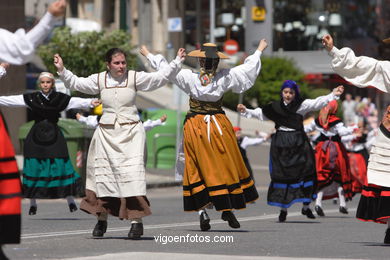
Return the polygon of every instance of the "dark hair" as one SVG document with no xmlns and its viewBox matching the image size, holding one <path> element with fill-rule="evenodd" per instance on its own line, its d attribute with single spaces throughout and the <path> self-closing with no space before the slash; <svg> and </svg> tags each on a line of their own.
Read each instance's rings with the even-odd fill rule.
<svg viewBox="0 0 390 260">
<path fill-rule="evenodd" d="M 109 63 L 111 62 L 113 56 L 119 53 L 119 54 L 123 54 L 125 57 L 126 60 L 127 58 L 127 54 L 122 49 L 118 48 L 112 48 L 108 50 L 105 55 L 105 61 Z"/>
</svg>

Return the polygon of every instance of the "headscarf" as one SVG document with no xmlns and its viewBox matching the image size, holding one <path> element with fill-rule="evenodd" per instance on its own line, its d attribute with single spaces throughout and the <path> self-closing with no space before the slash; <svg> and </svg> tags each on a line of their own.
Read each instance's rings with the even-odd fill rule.
<svg viewBox="0 0 390 260">
<path fill-rule="evenodd" d="M 291 88 L 295 93 L 295 99 L 300 99 L 300 90 L 299 86 L 295 81 L 291 80 L 286 80 L 282 85 L 280 90 L 280 94 L 282 97 L 282 93 L 283 89 L 287 88 Z"/>
<path fill-rule="evenodd" d="M 52 79 L 54 81 L 55 78 L 54 77 L 52 73 L 46 72 L 41 72 L 38 78 L 38 80 L 39 80 L 44 77 L 46 77 Z"/>
<path fill-rule="evenodd" d="M 242 129 L 240 127 L 236 126 L 234 127 L 233 128 L 234 132 L 241 131 Z"/>
<path fill-rule="evenodd" d="M 282 85 L 280 91 L 281 100 L 281 104 L 283 104 L 285 108 L 286 109 L 290 111 L 295 113 L 296 111 L 300 106 L 303 100 L 301 96 L 300 95 L 299 85 L 294 81 L 292 80 L 286 80 Z M 293 100 L 286 106 L 285 107 L 283 99 L 283 95 L 282 93 L 285 88 L 289 88 L 295 91 L 295 96 Z"/>
<path fill-rule="evenodd" d="M 338 107 L 338 104 L 336 100 L 332 100 L 323 108 L 320 111 L 318 119 L 319 122 L 321 127 L 326 130 L 329 130 L 330 126 L 331 123 L 335 121 L 340 120 L 336 115 Z"/>
</svg>

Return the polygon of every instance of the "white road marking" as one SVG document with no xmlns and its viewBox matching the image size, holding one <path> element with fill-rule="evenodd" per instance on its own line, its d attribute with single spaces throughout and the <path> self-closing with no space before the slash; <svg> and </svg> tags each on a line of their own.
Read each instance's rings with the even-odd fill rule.
<svg viewBox="0 0 390 260">
<path fill-rule="evenodd" d="M 36 233 L 26 234 L 22 235 L 21 239 L 28 239 L 48 237 L 69 236 L 74 235 L 91 234 L 91 229 L 86 230 L 61 231 L 42 233 Z M 185 222 L 181 223 L 169 224 L 145 225 L 143 229 L 151 229 L 172 228 L 179 227 L 198 226 L 200 222 Z M 258 216 L 238 218 L 239 222 L 245 222 L 252 221 L 273 219 L 277 219 L 279 214 L 272 214 L 268 215 Z M 130 228 L 127 225 L 126 227 L 116 228 L 108 228 L 106 232 L 119 232 L 126 231 Z M 288 217 L 302 216 L 301 212 L 289 212 Z M 219 220 L 213 220 L 209 223 L 213 225 L 226 223 L 225 221 Z M 334 209 L 332 210 L 327 210 L 326 213 L 337 213 L 339 209 Z M 358 208 L 350 208 L 348 212 L 355 212 Z"/>
</svg>

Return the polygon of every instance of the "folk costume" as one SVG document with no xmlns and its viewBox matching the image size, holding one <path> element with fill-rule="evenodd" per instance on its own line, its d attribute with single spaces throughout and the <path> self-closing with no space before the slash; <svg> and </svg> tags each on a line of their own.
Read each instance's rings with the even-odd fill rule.
<svg viewBox="0 0 390 260">
<path fill-rule="evenodd" d="M 367 182 L 363 187 L 363 189 L 356 215 L 357 218 L 363 221 L 372 221 L 378 223 L 387 223 L 388 226 L 384 240 L 384 244 L 390 244 L 390 192 L 390 183 L 389 179 L 390 173 L 390 160 L 389 156 L 390 144 L 390 106 L 387 108 L 374 143 L 371 148 L 367 170 Z M 343 48 L 340 50 L 333 46 L 329 54 L 332 58 L 332 67 L 335 72 L 358 87 L 365 87 L 372 86 L 386 93 L 390 93 L 390 61 L 381 61 L 365 56 L 356 57 L 353 51 L 349 48 Z M 389 38 L 383 41 L 388 44 L 390 40 Z"/>
<path fill-rule="evenodd" d="M 135 102 L 137 91 L 151 91 L 165 85 L 168 81 L 168 76 L 175 74 L 180 70 L 181 62 L 179 56 L 163 70 L 153 73 L 137 72 L 129 70 L 119 79 L 115 78 L 107 71 L 90 75 L 86 78 L 78 77 L 65 68 L 59 74 L 66 87 L 74 90 L 93 95 L 100 94 L 103 107 L 103 113 L 100 119 L 99 124 L 92 138 L 88 154 L 86 179 L 86 196 L 82 201 L 80 207 L 85 212 L 98 216 L 98 221 L 104 221 L 103 236 L 107 226 L 107 214 L 132 221 L 133 224 L 142 222 L 142 218 L 151 214 L 150 204 L 146 196 L 146 188 L 144 156 L 145 132 L 139 117 Z"/>
<path fill-rule="evenodd" d="M 317 144 L 315 148 L 315 153 L 317 176 L 317 196 L 315 209 L 319 216 L 324 216 L 322 208 L 322 200 L 324 200 L 339 197 L 340 201 L 340 212 L 347 214 L 346 204 L 345 200 L 350 200 L 352 197 L 352 191 L 351 187 L 352 177 L 350 171 L 349 162 L 347 152 L 341 140 L 341 136 L 352 134 L 354 127 L 345 127 L 341 119 L 336 116 L 338 105 L 336 100 L 334 100 L 321 110 L 317 119 L 305 127 L 305 132 L 309 132 L 316 130 L 321 133 L 317 140 Z"/>
<path fill-rule="evenodd" d="M 202 210 L 212 203 L 217 211 L 222 211 L 222 219 L 229 222 L 230 227 L 238 228 L 239 224 L 231 211 L 235 209 L 244 209 L 248 203 L 258 199 L 258 194 L 240 153 L 232 125 L 222 109 L 222 98 L 224 93 L 230 90 L 236 93 L 241 93 L 252 87 L 261 69 L 261 51 L 257 50 L 245 59 L 244 63 L 231 69 L 224 69 L 216 72 L 219 60 L 229 58 L 222 53 L 217 51 L 217 45 L 210 43 L 205 43 L 201 49 L 190 52 L 188 56 L 199 58 L 201 68 L 199 74 L 187 69 L 181 70 L 176 76 L 169 79 L 190 97 L 189 102 L 190 109 L 187 114 L 184 124 L 183 141 L 184 158 L 179 160 L 184 162 L 183 187 L 184 211 L 195 211 Z M 166 66 L 167 62 L 161 55 L 148 54 L 147 57 L 153 68 L 158 70 Z M 201 230 L 210 229 L 209 225 L 202 227 L 202 220 L 210 221 L 207 215 L 201 214 Z"/>
<path fill-rule="evenodd" d="M 70 161 L 66 142 L 63 134 L 57 124 L 61 111 L 76 108 L 90 108 L 92 99 L 73 98 L 65 94 L 57 92 L 54 89 L 46 95 L 42 92 L 29 93 L 22 95 L 6 96 L 0 97 L 0 106 L 19 107 L 27 107 L 32 111 L 35 122 L 27 136 L 23 148 L 24 161 L 23 174 L 23 194 L 25 198 L 38 199 L 50 199 L 65 198 L 71 196 L 79 196 L 83 195 L 83 187 L 80 176 L 74 169 Z M 73 205 L 69 205 L 71 211 L 75 210 Z M 36 209 L 30 209 L 30 211 L 36 211 Z M 32 215 L 33 212 L 28 212 Z"/>
<path fill-rule="evenodd" d="M 269 119 L 275 122 L 276 133 L 271 136 L 270 161 L 269 166 L 271 181 L 268 191 L 267 200 L 268 205 L 282 208 L 281 209 L 279 220 L 281 222 L 285 221 L 287 214 L 287 208 L 296 203 L 300 202 L 304 203 L 302 214 L 310 218 L 315 218 L 308 206 L 315 197 L 316 185 L 316 173 L 314 153 L 307 136 L 304 131 L 303 119 L 305 114 L 309 112 L 318 110 L 326 106 L 328 102 L 338 98 L 333 93 L 313 99 L 303 99 L 299 93 L 299 87 L 294 81 L 288 80 L 283 83 L 281 90 L 281 94 L 284 88 L 292 88 L 295 92 L 295 99 L 288 104 L 283 99 L 270 103 L 262 108 L 251 109 L 247 109 L 243 115 L 249 118 L 253 117 L 263 120 Z"/>
</svg>

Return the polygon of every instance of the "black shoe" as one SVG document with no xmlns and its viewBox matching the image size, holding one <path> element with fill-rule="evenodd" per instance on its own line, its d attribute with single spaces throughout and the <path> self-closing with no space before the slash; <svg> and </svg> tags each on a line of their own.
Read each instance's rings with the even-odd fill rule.
<svg viewBox="0 0 390 260">
<path fill-rule="evenodd" d="M 92 234 L 94 238 L 95 237 L 103 237 L 104 233 L 106 233 L 107 227 L 107 221 L 98 221 L 97 224 L 96 224 Z"/>
<path fill-rule="evenodd" d="M 313 214 L 311 209 L 309 208 L 306 209 L 306 211 L 303 207 L 301 212 L 303 216 L 304 215 L 308 216 L 307 217 L 307 218 L 314 219 L 315 219 L 315 218 L 314 214 Z"/>
<path fill-rule="evenodd" d="M 70 212 L 73 212 L 78 210 L 77 206 L 75 205 L 77 204 L 72 203 L 70 204 L 68 204 Z"/>
<path fill-rule="evenodd" d="M 384 244 L 390 244 L 390 229 L 389 227 L 386 231 L 386 234 L 384 240 Z"/>
<path fill-rule="evenodd" d="M 37 209 L 37 207 L 35 206 L 31 206 L 29 210 L 29 215 L 36 215 Z"/>
<path fill-rule="evenodd" d="M 221 216 L 222 220 L 227 221 L 228 221 L 229 226 L 233 228 L 240 228 L 240 224 L 233 213 L 234 212 L 228 211 L 223 211 Z"/>
<path fill-rule="evenodd" d="M 314 208 L 318 216 L 324 217 L 325 216 L 324 212 L 320 206 L 316 205 L 315 208 Z"/>
<path fill-rule="evenodd" d="M 285 222 L 286 220 L 287 215 L 287 211 L 285 211 L 281 210 L 279 216 L 279 222 Z"/>
<path fill-rule="evenodd" d="M 348 214 L 348 211 L 346 207 L 340 206 L 339 208 L 339 212 L 343 214 Z"/>
<path fill-rule="evenodd" d="M 205 212 L 207 211 L 203 211 L 200 215 L 200 227 L 201 231 L 206 231 L 210 229 L 211 227 L 209 223 L 210 221 L 210 219 L 207 213 Z"/>
<path fill-rule="evenodd" d="M 139 239 L 143 234 L 143 223 L 133 223 L 132 225 L 131 223 L 131 228 L 128 234 L 128 238 L 133 239 Z"/>
</svg>

